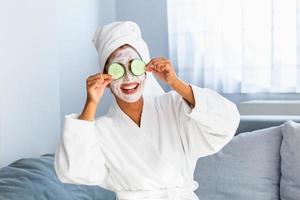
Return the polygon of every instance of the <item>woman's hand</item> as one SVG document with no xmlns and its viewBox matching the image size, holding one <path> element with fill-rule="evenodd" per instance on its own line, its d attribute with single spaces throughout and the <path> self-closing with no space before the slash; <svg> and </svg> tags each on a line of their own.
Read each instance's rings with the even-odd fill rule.
<svg viewBox="0 0 300 200">
<path fill-rule="evenodd" d="M 157 58 L 151 59 L 151 60 L 146 66 L 146 70 L 150 72 L 153 72 L 159 79 L 163 81 L 170 86 L 171 86 L 176 82 L 177 78 L 177 76 L 174 69 L 173 68 L 171 63 L 168 59 L 161 57 L 162 58 Z"/>
<path fill-rule="evenodd" d="M 96 113 L 98 103 L 103 95 L 105 89 L 112 79 L 111 75 L 99 73 L 97 73 L 97 74 L 89 76 L 86 81 L 87 95 L 87 99 L 85 105 L 81 114 L 78 118 L 82 120 L 93 121 Z"/>
<path fill-rule="evenodd" d="M 195 99 L 193 93 L 192 88 L 189 84 L 178 78 L 173 68 L 171 63 L 169 59 L 163 58 L 153 58 L 146 66 L 146 70 L 152 72 L 162 80 L 165 82 L 187 101 L 191 108 L 195 107 Z"/>
<path fill-rule="evenodd" d="M 103 95 L 104 91 L 107 86 L 111 81 L 112 80 L 112 76 L 108 74 L 97 73 L 88 77 L 86 81 L 87 95 L 87 102 L 96 104 L 96 106 L 99 102 L 99 101 Z"/>
</svg>

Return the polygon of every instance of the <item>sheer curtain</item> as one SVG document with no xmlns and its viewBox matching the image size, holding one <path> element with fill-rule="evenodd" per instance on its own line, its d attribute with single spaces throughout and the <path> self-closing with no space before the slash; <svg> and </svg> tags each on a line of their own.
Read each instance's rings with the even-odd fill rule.
<svg viewBox="0 0 300 200">
<path fill-rule="evenodd" d="M 211 88 L 219 92 L 228 93 L 251 93 L 255 92 L 300 93 L 300 28 L 300 0 L 167 0 L 168 16 L 168 26 L 170 57 L 180 77 L 194 84 L 204 87 Z"/>
</svg>

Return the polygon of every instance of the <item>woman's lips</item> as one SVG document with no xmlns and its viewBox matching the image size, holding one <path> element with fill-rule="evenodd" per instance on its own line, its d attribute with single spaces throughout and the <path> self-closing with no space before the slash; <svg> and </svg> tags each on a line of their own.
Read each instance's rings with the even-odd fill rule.
<svg viewBox="0 0 300 200">
<path fill-rule="evenodd" d="M 135 83 L 122 84 L 121 87 L 121 91 L 126 94 L 128 95 L 131 94 L 135 93 L 138 89 L 139 85 L 139 83 L 133 82 Z"/>
</svg>

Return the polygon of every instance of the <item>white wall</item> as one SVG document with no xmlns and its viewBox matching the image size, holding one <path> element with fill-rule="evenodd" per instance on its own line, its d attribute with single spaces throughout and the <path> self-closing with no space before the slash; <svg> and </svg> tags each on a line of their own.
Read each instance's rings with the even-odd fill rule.
<svg viewBox="0 0 300 200">
<path fill-rule="evenodd" d="M 30 156 L 48 152 L 53 149 L 59 133 L 59 90 L 58 62 L 56 52 L 56 27 L 55 4 L 51 1 L 37 1 L 33 0 L 21 1 L 12 0 L 3 2 L 1 4 L 0 12 L 1 24 L 0 71 L 1 77 L 0 81 L 1 89 L 0 119 L 1 123 L 0 142 L 0 165 L 2 166 L 18 158 Z"/>
<path fill-rule="evenodd" d="M 92 36 L 96 28 L 115 19 L 115 1 L 95 0 L 66 0 L 56 1 L 46 0 L 42 1 L 34 0 L 27 0 L 21 1 L 11 0 L 1 2 L 0 13 L 0 115 L 0 167 L 4 166 L 15 160 L 20 158 L 38 156 L 44 153 L 53 153 L 60 136 L 63 116 L 68 113 L 81 111 L 85 100 L 85 80 L 88 75 L 98 72 L 97 53 L 91 42 Z M 103 111 L 99 108 L 98 113 Z"/>
</svg>

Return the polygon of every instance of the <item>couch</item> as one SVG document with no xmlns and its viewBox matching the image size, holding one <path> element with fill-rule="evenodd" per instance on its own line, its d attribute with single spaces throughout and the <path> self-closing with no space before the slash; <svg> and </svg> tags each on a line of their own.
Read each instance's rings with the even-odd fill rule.
<svg viewBox="0 0 300 200">
<path fill-rule="evenodd" d="M 263 127 L 271 124 L 269 123 L 260 123 L 260 129 L 253 130 L 253 119 L 242 119 L 236 134 L 233 139 L 218 152 L 212 155 L 200 158 L 197 163 L 194 175 L 199 184 L 199 188 L 195 192 L 200 200 L 275 200 L 279 199 L 286 200 L 300 200 L 300 123 L 291 120 L 274 122 L 271 127 Z M 77 185 L 61 183 L 55 175 L 53 167 L 53 154 L 47 154 L 37 158 L 25 158 L 14 162 L 0 170 L 0 200 L 15 200 L 19 199 L 26 200 L 83 200 L 113 200 L 116 198 L 115 193 L 96 186 Z"/>
</svg>

